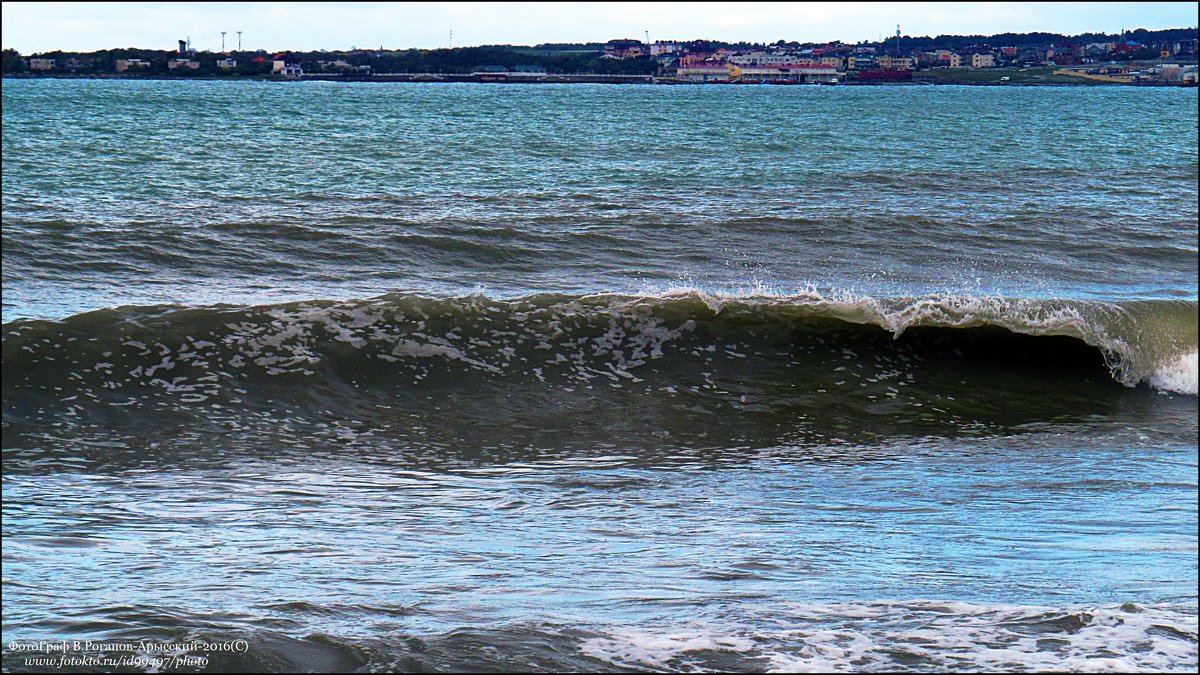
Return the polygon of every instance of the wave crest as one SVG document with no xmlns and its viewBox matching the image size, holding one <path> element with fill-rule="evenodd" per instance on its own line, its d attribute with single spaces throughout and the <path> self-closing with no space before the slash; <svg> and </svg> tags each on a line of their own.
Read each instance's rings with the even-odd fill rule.
<svg viewBox="0 0 1200 675">
<path fill-rule="evenodd" d="M 1196 303 L 1192 301 L 1143 301 L 1119 303 L 956 296 L 901 298 L 818 294 L 728 296 L 686 288 L 655 295 L 576 295 L 546 294 L 514 299 L 492 299 L 479 292 L 454 299 L 392 294 L 364 300 L 321 300 L 248 307 L 126 307 L 88 312 L 59 321 L 19 320 L 4 325 L 5 369 L 32 384 L 44 375 L 79 381 L 100 378 L 110 390 L 137 383 L 208 397 L 236 372 L 258 371 L 264 376 L 317 376 L 320 370 L 408 373 L 416 382 L 453 368 L 493 376 L 529 375 L 543 381 L 555 370 L 565 379 L 638 380 L 637 370 L 652 361 L 708 352 L 743 358 L 792 342 L 797 334 L 827 350 L 850 349 L 874 339 L 872 331 L 887 331 L 895 341 L 927 340 L 931 330 L 939 343 L 966 340 L 970 330 L 1003 331 L 1031 336 L 1072 338 L 1098 350 L 1115 379 L 1128 387 L 1144 383 L 1164 391 L 1196 395 Z"/>
</svg>

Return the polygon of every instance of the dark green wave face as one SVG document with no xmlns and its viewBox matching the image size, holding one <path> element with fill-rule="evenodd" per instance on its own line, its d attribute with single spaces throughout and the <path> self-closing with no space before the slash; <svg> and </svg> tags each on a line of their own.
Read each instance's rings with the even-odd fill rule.
<svg viewBox="0 0 1200 675">
<path fill-rule="evenodd" d="M 240 643 L 242 652 L 180 647 L 215 671 L 427 671 L 1196 670 L 1197 564 L 1197 92 L 1162 88 L 552 86 L 7 80 L 3 88 L 3 239 L 4 671 L 45 672 L 27 646 L 43 641 Z M 172 664 L 144 659 L 121 668 L 167 672 Z"/>
<path fill-rule="evenodd" d="M 455 299 L 390 296 L 364 301 L 329 301 L 246 308 L 125 308 L 88 313 L 59 321 L 16 321 L 4 328 L 6 438 L 38 430 L 59 419 L 59 433 L 81 431 L 102 436 L 121 428 L 153 434 L 185 420 L 223 427 L 231 434 L 278 423 L 280 409 L 302 418 L 361 417 L 380 422 L 377 434 L 412 436 L 408 423 L 374 411 L 397 405 L 409 416 L 451 414 L 499 444 L 520 444 L 508 426 L 565 438 L 582 448 L 617 433 L 626 444 L 670 436 L 670 443 L 775 445 L 781 441 L 812 443 L 959 433 L 962 428 L 1006 429 L 1034 422 L 1102 415 L 1152 396 L 1125 391 L 1136 385 L 1195 396 L 1196 303 L 1167 301 L 1125 304 L 950 298 L 903 299 L 727 298 L 682 291 L 668 296 L 539 296 L 506 302 L 479 295 Z M 249 411 L 270 411 L 263 419 Z"/>
<path fill-rule="evenodd" d="M 1162 300 L 1128 304 L 953 298 L 896 299 L 720 298 L 694 291 L 657 297 L 540 295 L 518 300 L 492 300 L 481 295 L 443 300 L 400 295 L 357 301 L 325 301 L 253 307 L 127 307 L 86 313 L 59 321 L 16 321 L 4 327 L 6 435 L 61 419 L 68 429 L 154 428 L 183 419 L 221 421 L 232 431 L 257 422 L 248 411 L 288 410 L 305 419 L 335 410 L 352 417 L 393 401 L 409 414 L 437 414 L 444 401 L 455 401 L 453 413 L 501 440 L 512 423 L 556 435 L 569 419 L 590 427 L 601 421 L 629 439 L 676 427 L 676 442 L 697 442 L 694 431 L 736 444 L 770 430 L 754 444 L 774 444 L 782 438 L 857 439 L 947 433 L 979 425 L 1002 428 L 1044 420 L 1108 412 L 1138 398 L 1122 388 L 1139 386 L 1195 396 L 1195 303 Z M 389 434 L 408 434 L 403 424 Z"/>
</svg>

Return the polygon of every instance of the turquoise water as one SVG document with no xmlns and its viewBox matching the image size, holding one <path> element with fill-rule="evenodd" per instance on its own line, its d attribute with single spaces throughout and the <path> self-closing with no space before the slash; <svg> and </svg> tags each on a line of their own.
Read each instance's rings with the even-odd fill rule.
<svg viewBox="0 0 1200 675">
<path fill-rule="evenodd" d="M 462 293 L 479 286 L 491 295 L 520 296 L 540 292 L 643 291 L 682 283 L 732 292 L 762 284 L 785 293 L 808 285 L 890 294 L 950 290 L 1026 297 L 1195 298 L 1196 92 L 1176 89 L 911 87 L 837 88 L 572 86 L 523 88 L 486 85 L 52 81 L 8 81 L 4 87 L 5 318 L 53 316 L 121 304 L 236 302 L 370 296 L 385 292 Z"/>
<path fill-rule="evenodd" d="M 245 640 L 245 650 L 187 649 L 207 661 L 158 669 L 207 670 L 1196 670 L 1197 599 L 1197 125 L 1196 90 L 1116 88 L 561 86 L 17 80 L 3 83 L 4 670 L 38 670 L 29 642 L 92 639 L 111 657 L 123 644 Z"/>
</svg>

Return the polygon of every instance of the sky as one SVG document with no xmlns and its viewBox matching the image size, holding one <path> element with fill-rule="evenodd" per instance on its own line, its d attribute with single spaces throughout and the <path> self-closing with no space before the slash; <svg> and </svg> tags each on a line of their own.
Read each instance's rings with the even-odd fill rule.
<svg viewBox="0 0 1200 675">
<path fill-rule="evenodd" d="M 906 36 L 1042 31 L 1069 34 L 1198 26 L 1196 2 L 1053 3 L 999 2 L 934 3 L 731 2 L 449 3 L 164 2 L 62 3 L 2 2 L 2 46 L 27 54 L 52 50 L 81 51 L 123 47 L 174 49 L 178 39 L 189 37 L 197 50 L 220 51 L 223 30 L 226 50 L 237 48 L 239 29 L 244 50 L 306 50 L 381 47 L 391 49 L 508 44 L 531 45 L 548 42 L 600 42 L 622 37 L 657 40 L 715 39 L 728 41 L 773 42 L 781 39 L 808 42 L 873 40 L 894 34 L 898 23 Z"/>
</svg>

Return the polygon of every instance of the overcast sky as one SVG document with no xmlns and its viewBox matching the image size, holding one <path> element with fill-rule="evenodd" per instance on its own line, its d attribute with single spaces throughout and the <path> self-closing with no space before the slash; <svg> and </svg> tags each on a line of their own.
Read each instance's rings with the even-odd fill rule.
<svg viewBox="0 0 1200 675">
<path fill-rule="evenodd" d="M 226 49 L 237 47 L 236 31 L 242 30 L 242 48 L 274 50 L 346 49 L 351 47 L 430 48 L 451 46 L 468 46 L 484 44 L 535 44 L 547 42 L 600 42 L 619 37 L 669 39 L 710 38 L 731 41 L 773 42 L 778 40 L 855 42 L 893 34 L 899 23 L 905 35 L 970 34 L 1041 31 L 1074 34 L 1085 32 L 1192 27 L 1197 25 L 1197 3 L 1021 3 L 985 2 L 963 3 L 799 3 L 732 2 L 716 3 L 309 3 L 301 2 L 181 3 L 41 3 L 3 2 L 2 45 L 26 53 L 57 50 L 82 51 L 119 47 L 173 49 L 178 39 L 190 37 L 195 49 L 218 51 L 221 46 L 221 31 L 226 31 Z"/>
</svg>

